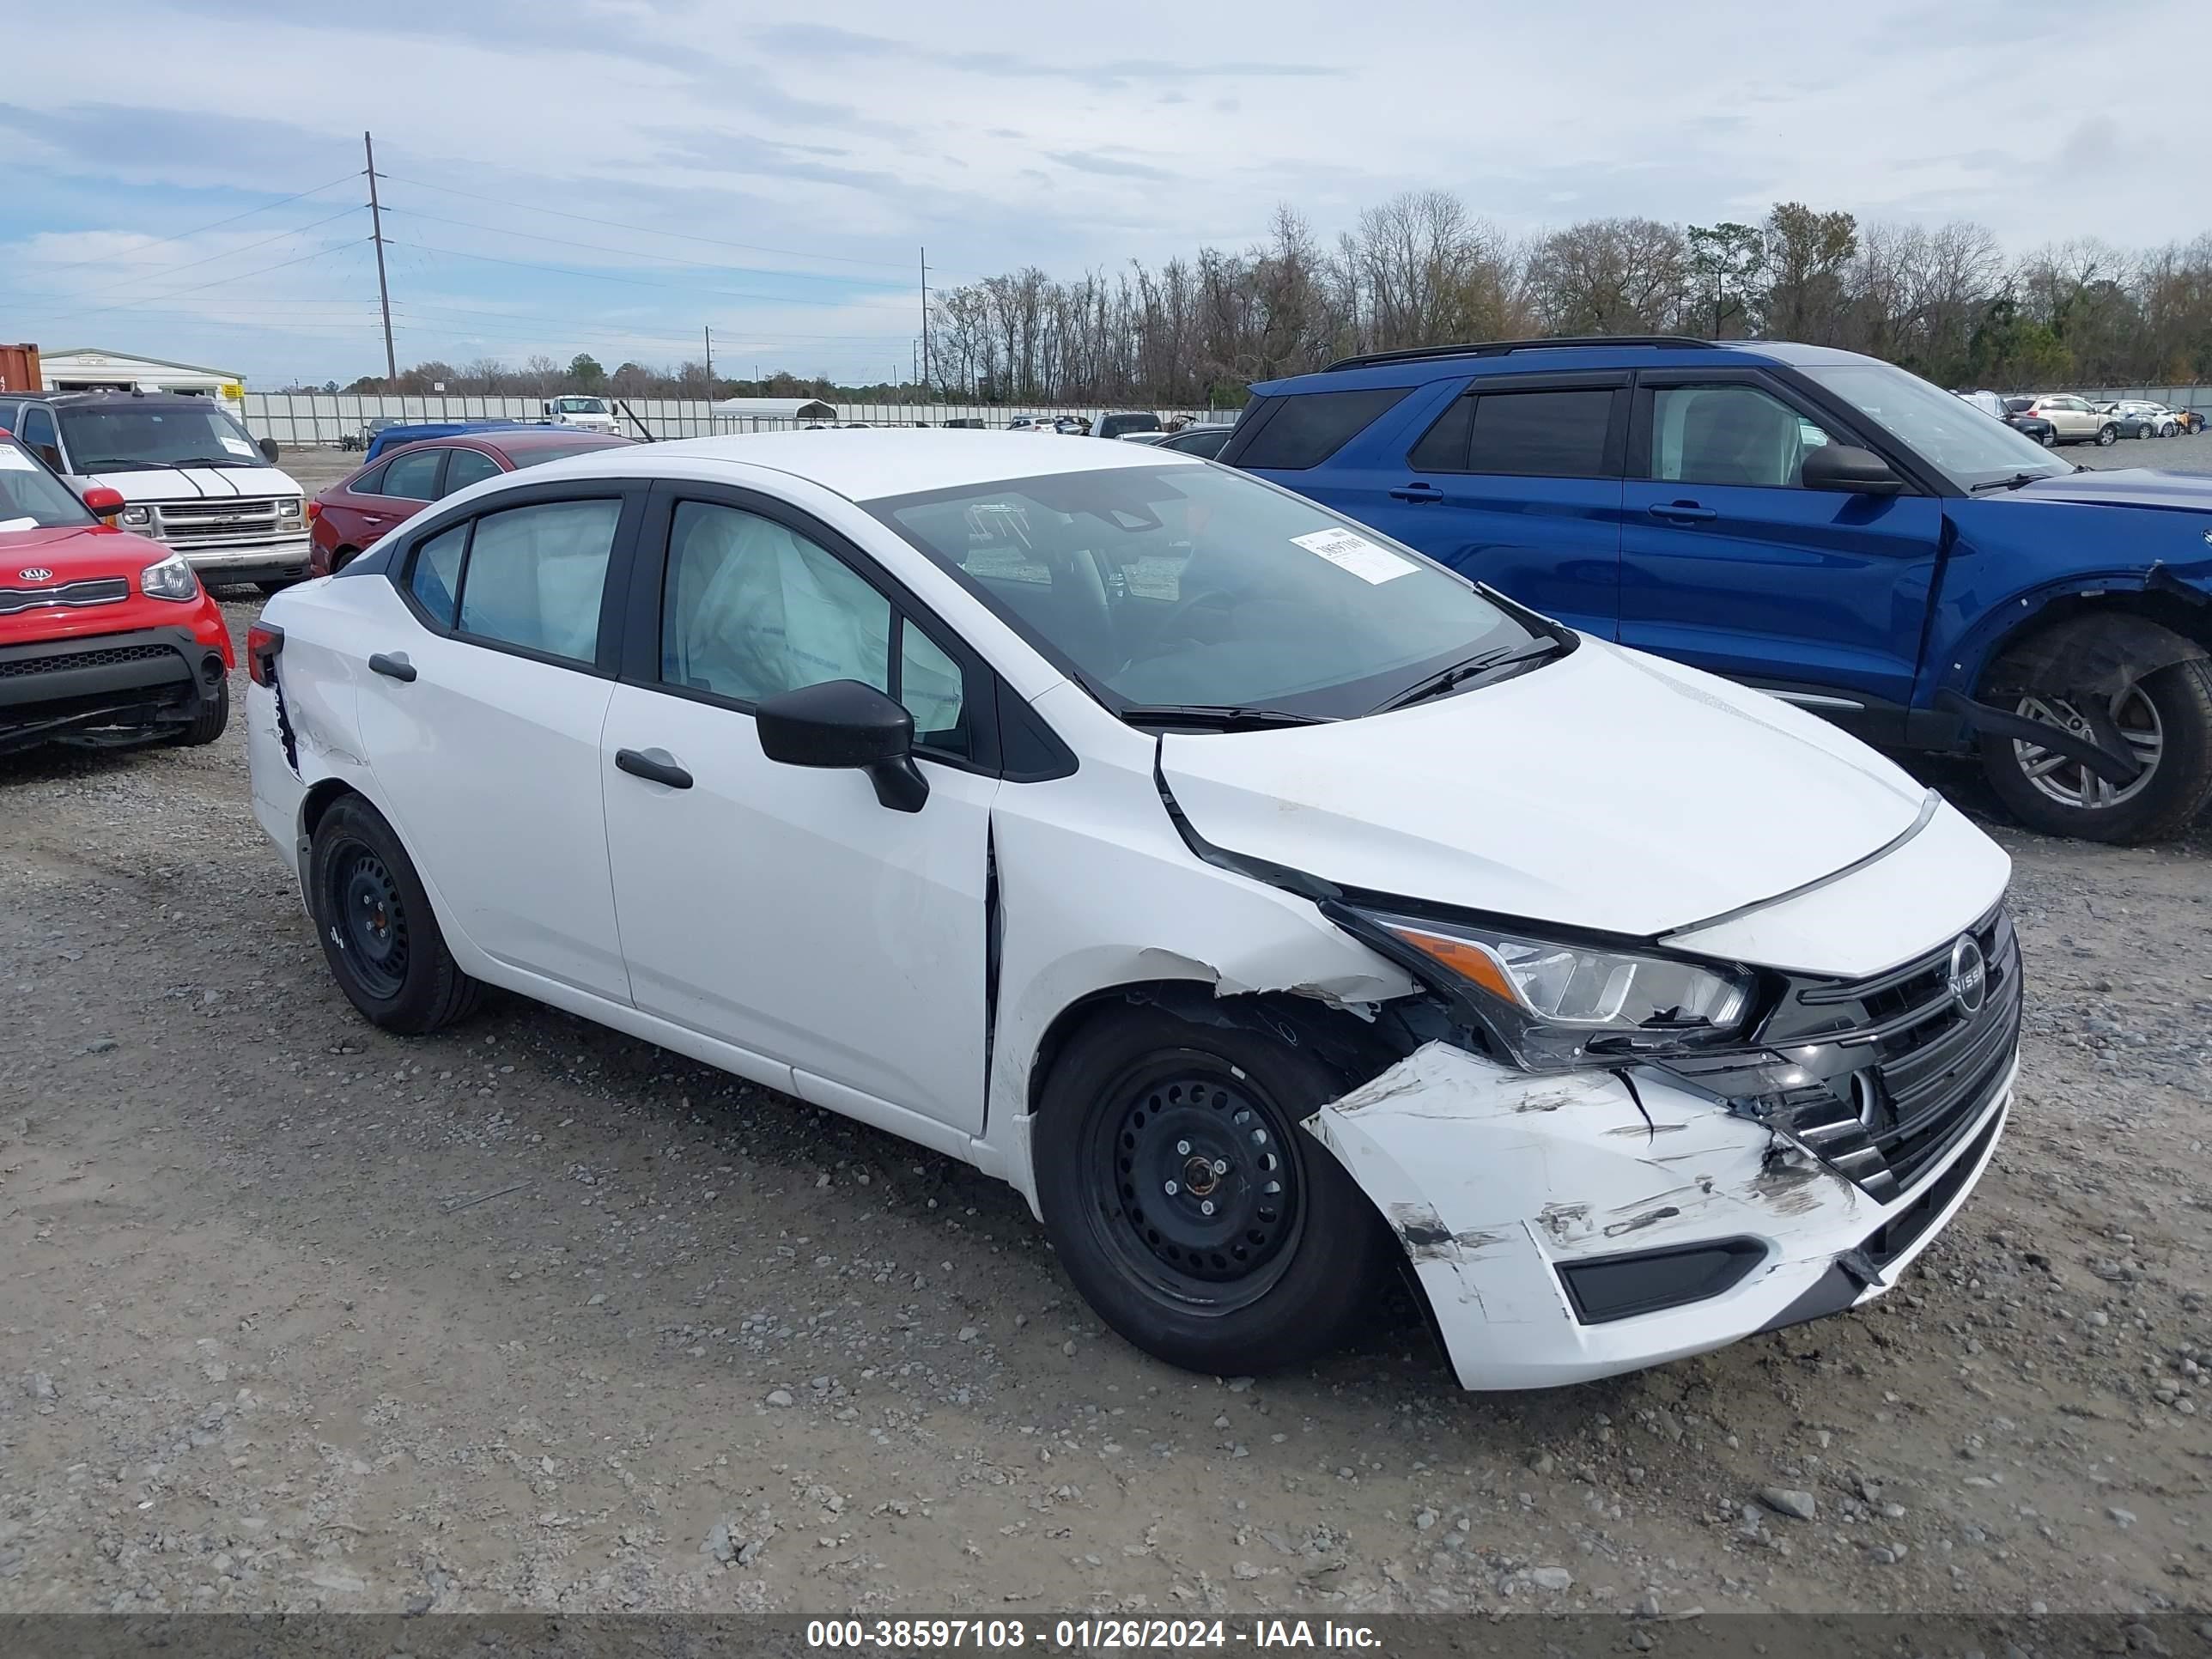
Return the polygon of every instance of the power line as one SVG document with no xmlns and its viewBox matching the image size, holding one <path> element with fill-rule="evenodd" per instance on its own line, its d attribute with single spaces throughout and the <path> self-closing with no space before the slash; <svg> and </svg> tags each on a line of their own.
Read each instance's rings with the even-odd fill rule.
<svg viewBox="0 0 2212 1659">
<path fill-rule="evenodd" d="M 477 254 L 429 244 L 394 241 L 394 246 L 515 268 L 546 271 L 582 278 L 671 291 L 701 294 L 756 302 L 817 305 L 834 308 L 866 308 L 868 301 L 813 300 L 647 281 L 642 279 Z M 621 250 L 600 250 L 617 253 Z M 894 302 L 903 309 L 903 302 Z"/>
<path fill-rule="evenodd" d="M 77 297 L 89 298 L 145 282 L 161 282 L 178 273 L 259 248 L 289 237 L 303 234 L 361 210 L 362 204 L 356 204 L 326 217 L 301 227 L 294 228 L 248 244 L 168 268 L 159 273 L 143 277 L 134 277 L 84 292 Z"/>
<path fill-rule="evenodd" d="M 784 272 L 682 258 L 641 250 L 619 248 L 565 239 L 434 215 L 413 209 L 386 205 L 383 211 L 493 234 L 513 236 L 568 247 L 642 258 L 659 264 L 716 271 L 736 270 L 750 274 L 843 283 L 872 284 L 881 289 L 897 286 L 888 279 L 802 272 Z"/>
<path fill-rule="evenodd" d="M 358 175 L 350 172 L 325 184 L 279 199 L 196 228 L 139 245 L 138 252 L 187 239 L 335 187 Z M 97 257 L 53 268 L 45 274 L 54 275 L 92 264 L 107 263 L 106 255 Z"/>
<path fill-rule="evenodd" d="M 592 320 L 503 310 L 486 310 L 405 299 L 398 303 L 409 312 L 430 312 L 471 318 L 482 318 L 580 331 L 621 333 L 627 331 L 618 320 L 605 318 Z M 881 334 L 772 332 L 746 330 L 741 331 L 745 341 L 775 340 L 805 343 L 849 341 L 869 342 L 902 337 L 902 331 L 895 331 Z M 689 336 L 671 335 L 666 339 L 688 341 Z M 726 336 L 738 332 L 724 325 Z"/>
<path fill-rule="evenodd" d="M 635 233 L 691 241 L 740 251 L 902 270 L 906 268 L 903 262 L 884 261 L 742 243 L 686 233 L 646 227 L 521 203 L 386 173 L 386 177 L 398 182 L 463 198 Z M 952 275 L 981 276 L 984 273 L 950 270 Z"/>
<path fill-rule="evenodd" d="M 106 314 L 114 311 L 128 309 L 153 300 L 171 299 L 288 268 L 334 252 L 364 245 L 358 241 L 349 241 L 328 246 L 301 256 L 251 271 L 235 274 L 193 287 L 146 296 L 91 310 L 46 314 L 48 321 Z"/>
</svg>

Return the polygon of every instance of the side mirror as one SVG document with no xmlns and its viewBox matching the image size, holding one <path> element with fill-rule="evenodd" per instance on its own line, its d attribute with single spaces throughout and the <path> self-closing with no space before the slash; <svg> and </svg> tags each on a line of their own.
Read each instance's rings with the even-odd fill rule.
<svg viewBox="0 0 2212 1659">
<path fill-rule="evenodd" d="M 1905 483 L 1882 459 L 1865 448 L 1831 443 L 1811 449 L 1801 464 L 1801 483 L 1805 489 L 1877 495 L 1894 495 L 1904 490 Z"/>
<path fill-rule="evenodd" d="M 118 489 L 103 486 L 93 486 L 84 490 L 82 499 L 88 510 L 103 520 L 112 520 L 122 512 L 126 504 L 125 497 Z"/>
<path fill-rule="evenodd" d="M 884 693 L 854 680 L 826 682 L 775 695 L 759 702 L 754 710 L 756 726 L 763 753 L 771 761 L 806 768 L 862 769 L 869 775 L 880 805 L 898 811 L 918 812 L 927 798 L 928 784 L 912 759 L 914 726 L 911 713 Z"/>
<path fill-rule="evenodd" d="M 258 447 L 264 459 L 273 465 L 279 459 L 279 447 L 274 438 L 264 437 L 258 441 Z"/>
</svg>

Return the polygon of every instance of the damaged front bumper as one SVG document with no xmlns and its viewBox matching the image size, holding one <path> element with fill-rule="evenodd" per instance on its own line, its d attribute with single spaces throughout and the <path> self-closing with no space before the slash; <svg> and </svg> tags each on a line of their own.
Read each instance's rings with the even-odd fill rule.
<svg viewBox="0 0 2212 1659">
<path fill-rule="evenodd" d="M 1305 1125 L 1346 1167 L 1393 1226 L 1419 1279 L 1461 1384 L 1470 1389 L 1526 1389 L 1589 1380 L 1715 1349 L 1747 1335 L 1841 1310 L 1878 1296 L 1949 1221 L 1986 1168 L 2010 1109 L 2018 1060 L 2010 1055 L 1942 1155 L 1918 1170 L 1906 1189 L 1879 1200 L 1786 1130 L 1717 1102 L 1711 1091 L 1654 1069 L 1530 1075 L 1437 1041 L 1319 1111 Z"/>
</svg>

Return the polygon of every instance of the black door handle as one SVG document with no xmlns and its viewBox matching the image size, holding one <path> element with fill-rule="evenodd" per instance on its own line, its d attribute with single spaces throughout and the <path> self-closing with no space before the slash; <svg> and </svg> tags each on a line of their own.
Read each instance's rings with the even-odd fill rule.
<svg viewBox="0 0 2212 1659">
<path fill-rule="evenodd" d="M 1425 484 L 1413 483 L 1404 487 L 1392 489 L 1387 492 L 1392 499 L 1411 502 L 1436 502 L 1443 499 L 1443 492 Z"/>
<path fill-rule="evenodd" d="M 410 684 L 417 678 L 417 672 L 404 653 L 374 653 L 367 659 L 371 672 Z"/>
<path fill-rule="evenodd" d="M 1693 502 L 1654 503 L 1646 509 L 1651 515 L 1664 519 L 1685 521 L 1714 520 L 1717 515 L 1717 510 L 1699 506 Z"/>
<path fill-rule="evenodd" d="M 679 765 L 667 751 L 659 749 L 642 750 L 623 749 L 617 751 L 616 764 L 623 772 L 677 789 L 687 789 L 693 787 L 694 780 L 691 774 Z"/>
</svg>

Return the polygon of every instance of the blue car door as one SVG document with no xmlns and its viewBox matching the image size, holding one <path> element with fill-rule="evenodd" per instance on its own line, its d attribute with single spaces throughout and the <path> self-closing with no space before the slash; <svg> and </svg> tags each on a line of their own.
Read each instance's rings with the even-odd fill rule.
<svg viewBox="0 0 2212 1659">
<path fill-rule="evenodd" d="M 1781 693 L 1873 738 L 1899 735 L 1911 696 L 1941 549 L 1944 517 L 1940 501 L 1911 489 L 1891 496 L 1805 489 L 1799 479 L 1804 454 L 1826 442 L 1869 446 L 1867 437 L 1843 429 L 1781 380 L 1757 370 L 1644 371 L 1638 376 L 1624 495 L 1619 639 L 1623 643 Z"/>
<path fill-rule="evenodd" d="M 1307 495 L 1548 616 L 1601 639 L 1616 638 L 1622 471 L 1628 413 L 1626 372 L 1509 375 L 1432 383 L 1413 391 L 1334 455 L 1304 471 L 1271 470 L 1273 425 L 1260 429 L 1237 464 Z M 1275 400 L 1288 406 L 1315 403 L 1331 394 L 1307 394 Z"/>
</svg>

